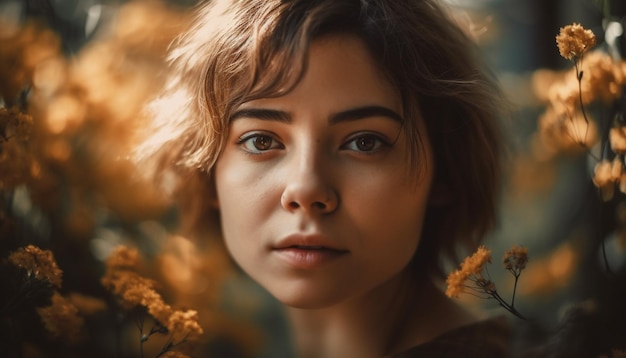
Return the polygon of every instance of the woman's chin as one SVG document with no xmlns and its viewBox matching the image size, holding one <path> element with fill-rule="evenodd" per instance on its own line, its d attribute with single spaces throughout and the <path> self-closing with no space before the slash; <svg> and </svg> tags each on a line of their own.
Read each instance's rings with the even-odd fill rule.
<svg viewBox="0 0 626 358">
<path fill-rule="evenodd" d="M 342 299 L 337 292 L 329 292 L 326 294 L 320 290 L 308 290 L 304 289 L 296 290 L 284 290 L 270 292 L 277 300 L 287 307 L 297 309 L 307 309 L 311 310 L 328 308 L 342 301 Z"/>
</svg>

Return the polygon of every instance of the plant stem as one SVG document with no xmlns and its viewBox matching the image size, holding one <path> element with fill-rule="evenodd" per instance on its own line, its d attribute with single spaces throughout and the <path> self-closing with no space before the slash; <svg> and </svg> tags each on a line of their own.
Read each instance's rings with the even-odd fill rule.
<svg viewBox="0 0 626 358">
<path fill-rule="evenodd" d="M 519 276 L 519 273 L 514 275 L 515 278 L 513 290 L 511 302 L 511 308 L 514 308 L 515 298 L 516 294 L 516 290 Z"/>
<path fill-rule="evenodd" d="M 492 296 L 498 301 L 501 306 L 517 317 L 523 320 L 527 320 L 526 318 L 511 305 L 510 305 L 499 295 L 497 291 L 492 291 Z"/>
</svg>

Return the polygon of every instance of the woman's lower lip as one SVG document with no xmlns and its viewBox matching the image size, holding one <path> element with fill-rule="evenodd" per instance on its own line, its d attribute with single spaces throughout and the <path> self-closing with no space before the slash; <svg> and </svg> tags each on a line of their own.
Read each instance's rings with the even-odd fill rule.
<svg viewBox="0 0 626 358">
<path fill-rule="evenodd" d="M 339 258 L 347 253 L 347 251 L 342 251 L 327 249 L 307 249 L 292 247 L 287 248 L 282 248 L 273 250 L 280 258 L 284 260 L 290 265 L 296 268 L 305 269 L 310 269 L 318 267 L 331 262 Z"/>
</svg>

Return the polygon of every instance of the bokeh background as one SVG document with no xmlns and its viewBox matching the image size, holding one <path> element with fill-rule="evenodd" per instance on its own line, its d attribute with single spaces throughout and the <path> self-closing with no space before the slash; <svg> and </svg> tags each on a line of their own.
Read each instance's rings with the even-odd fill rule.
<svg viewBox="0 0 626 358">
<path fill-rule="evenodd" d="M 113 291 L 100 283 L 107 270 L 106 260 L 120 244 L 136 248 L 141 257 L 133 270 L 153 281 L 162 299 L 176 309 L 197 311 L 202 337 L 173 348 L 191 356 L 242 357 L 285 357 L 291 355 L 287 326 L 277 304 L 231 264 L 214 232 L 196 236 L 185 231 L 185 221 L 162 191 L 144 180 L 129 158 L 142 124 L 141 106 L 156 93 L 164 78 L 167 46 L 187 24 L 194 1 L 120 0 L 0 0 L 0 137 L 0 287 L 0 356 L 17 357 L 75 356 L 112 357 L 158 356 L 171 339 L 171 332 L 157 332 L 142 342 L 138 326 L 154 327 L 154 321 L 142 309 L 124 310 Z M 500 264 L 500 256 L 513 245 L 528 247 L 530 260 L 517 285 L 516 308 L 530 320 L 509 319 L 515 330 L 514 349 L 521 356 L 587 357 L 616 356 L 626 349 L 624 294 L 626 290 L 626 247 L 624 194 L 617 190 L 610 200 L 603 200 L 593 181 L 597 160 L 615 157 L 608 147 L 608 129 L 622 122 L 625 102 L 622 93 L 626 69 L 604 84 L 618 86 L 614 98 L 588 105 L 594 123 L 576 129 L 586 148 L 561 137 L 543 119 L 550 104 L 550 89 L 574 74 L 573 63 L 561 57 L 554 41 L 560 27 L 576 22 L 596 33 L 597 49 L 612 56 L 619 69 L 625 44 L 623 32 L 626 1 L 616 0 L 450 0 L 461 22 L 469 23 L 486 58 L 498 76 L 511 103 L 511 115 L 502 119 L 508 146 L 499 226 L 486 242 L 495 259 L 488 271 L 503 297 L 512 297 L 513 280 Z M 63 274 L 61 287 L 43 286 L 32 292 L 40 301 L 24 299 L 25 272 L 12 269 L 7 257 L 28 244 L 50 251 Z M 80 318 L 80 329 L 72 331 L 78 321 L 60 317 L 56 332 L 43 324 L 37 308 L 48 306 L 55 289 L 64 299 L 66 311 Z M 488 315 L 508 314 L 493 301 L 462 297 L 465 304 Z"/>
</svg>

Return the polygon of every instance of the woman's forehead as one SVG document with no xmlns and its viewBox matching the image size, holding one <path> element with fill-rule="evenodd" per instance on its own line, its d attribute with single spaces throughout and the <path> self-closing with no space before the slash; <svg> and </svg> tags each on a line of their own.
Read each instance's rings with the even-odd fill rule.
<svg viewBox="0 0 626 358">
<path fill-rule="evenodd" d="M 252 102 L 254 106 L 275 106 L 286 102 L 292 102 L 292 106 L 317 103 L 323 106 L 331 106 L 334 112 L 339 112 L 347 109 L 368 106 L 376 106 L 388 108 L 401 118 L 403 114 L 402 96 L 396 87 L 388 80 L 372 57 L 364 42 L 358 36 L 342 34 L 333 34 L 316 39 L 311 43 L 305 59 L 306 65 L 301 74 L 292 74 L 284 80 L 292 87 L 278 95 L 258 92 L 243 102 L 246 107 Z M 278 75 L 269 71 L 261 74 L 267 77 Z"/>
</svg>

